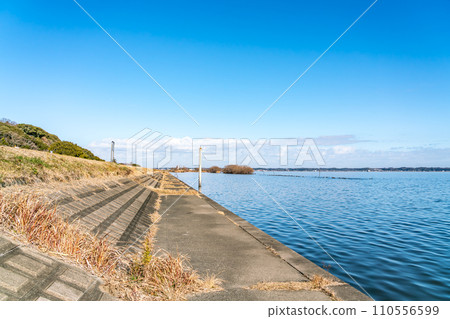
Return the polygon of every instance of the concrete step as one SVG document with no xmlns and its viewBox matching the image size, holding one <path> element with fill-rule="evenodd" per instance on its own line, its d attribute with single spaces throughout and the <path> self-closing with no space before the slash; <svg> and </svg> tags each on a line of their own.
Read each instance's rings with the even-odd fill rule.
<svg viewBox="0 0 450 319">
<path fill-rule="evenodd" d="M 96 301 L 101 300 L 116 300 L 110 295 L 105 293 L 100 290 L 101 280 L 81 269 L 49 257 L 34 249 L 21 246 L 18 242 L 14 242 L 5 235 L 0 233 L 0 300 L 26 300 L 30 301 L 35 300 L 41 301 L 52 300 L 63 300 L 67 301 L 86 300 Z"/>
<path fill-rule="evenodd" d="M 153 207 L 156 201 L 157 195 L 143 185 L 156 185 L 160 183 L 150 176 L 145 176 L 137 181 L 139 182 L 121 180 L 121 185 L 83 198 L 78 198 L 57 208 L 58 213 L 69 222 L 74 223 L 78 223 L 86 229 L 94 234 L 101 236 L 105 236 L 114 244 L 125 249 L 132 244 L 131 251 L 138 251 L 141 247 L 142 242 L 145 238 L 145 234 L 151 224 L 150 216 L 153 212 Z"/>
</svg>

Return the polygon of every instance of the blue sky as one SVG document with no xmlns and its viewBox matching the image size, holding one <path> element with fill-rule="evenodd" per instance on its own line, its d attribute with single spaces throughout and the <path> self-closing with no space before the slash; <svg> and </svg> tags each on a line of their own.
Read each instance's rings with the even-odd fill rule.
<svg viewBox="0 0 450 319">
<path fill-rule="evenodd" d="M 267 114 L 253 126 L 249 124 L 286 89 L 373 1 L 109 1 L 78 0 L 80 4 L 154 77 L 159 81 L 198 122 L 198 127 L 72 0 L 56 1 L 1 1 L 0 9 L 0 116 L 40 126 L 66 140 L 103 152 L 94 148 L 98 141 L 127 138 L 146 126 L 174 137 L 251 138 L 268 138 L 336 136 L 336 146 L 349 145 L 345 154 L 359 154 L 351 159 L 342 156 L 335 166 L 405 166 L 450 166 L 450 144 L 449 120 L 450 116 L 450 1 L 395 1 L 379 0 Z M 352 143 L 338 137 L 352 135 Z"/>
</svg>

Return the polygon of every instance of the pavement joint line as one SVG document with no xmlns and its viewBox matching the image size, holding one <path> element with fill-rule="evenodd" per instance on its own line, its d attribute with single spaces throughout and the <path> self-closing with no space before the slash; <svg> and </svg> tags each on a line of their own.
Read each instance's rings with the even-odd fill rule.
<svg viewBox="0 0 450 319">
<path fill-rule="evenodd" d="M 0 253 L 0 258 L 5 256 L 9 254 L 18 248 L 23 247 L 23 245 L 17 245 L 7 251 L 1 254 Z"/>
<path fill-rule="evenodd" d="M 18 299 L 21 300 L 29 300 L 34 299 L 40 296 L 40 295 L 51 283 L 55 281 L 54 279 L 58 276 L 64 271 L 65 265 L 61 263 L 57 263 L 52 269 L 45 277 L 41 277 L 37 279 L 34 283 L 23 296 Z M 43 288 L 40 287 L 45 287 Z"/>
<path fill-rule="evenodd" d="M 87 298 L 90 296 L 96 296 L 95 300 L 100 300 L 100 299 L 103 295 L 104 294 L 99 287 L 100 287 L 100 284 L 98 280 L 94 280 L 88 288 L 83 293 L 83 294 L 78 300 L 82 301 L 87 300 L 91 300 L 95 298 Z"/>
</svg>

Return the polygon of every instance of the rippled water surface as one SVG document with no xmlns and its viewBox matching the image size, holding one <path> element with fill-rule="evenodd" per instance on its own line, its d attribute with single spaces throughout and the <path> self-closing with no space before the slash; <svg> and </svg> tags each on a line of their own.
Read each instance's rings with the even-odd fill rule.
<svg viewBox="0 0 450 319">
<path fill-rule="evenodd" d="M 450 300 L 450 173 L 356 173 L 352 172 L 338 173 L 322 173 L 321 177 L 345 177 L 350 179 L 317 178 L 317 173 L 259 172 L 252 176 L 246 175 L 202 174 L 202 192 L 224 206 L 320 266 L 330 267 L 329 271 L 359 289 L 358 282 L 375 300 Z M 174 174 L 192 186 L 197 183 L 197 173 Z M 318 245 L 315 240 L 346 270 L 341 269 Z M 288 212 L 304 229 L 303 231 L 289 216 Z M 353 282 L 345 272 L 349 273 L 358 283 Z M 273 175 L 298 175 L 294 176 L 277 176 Z"/>
</svg>

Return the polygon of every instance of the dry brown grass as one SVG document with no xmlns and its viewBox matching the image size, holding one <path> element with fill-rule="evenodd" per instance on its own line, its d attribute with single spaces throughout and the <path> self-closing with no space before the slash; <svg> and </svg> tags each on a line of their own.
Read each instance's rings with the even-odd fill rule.
<svg viewBox="0 0 450 319">
<path fill-rule="evenodd" d="M 273 255 L 278 256 L 279 256 L 279 254 L 272 246 L 268 245 L 265 246 L 267 250 L 271 252 Z"/>
<path fill-rule="evenodd" d="M 138 169 L 131 167 L 108 162 L 104 162 L 84 159 L 62 155 L 52 154 L 48 152 L 16 148 L 4 146 L 0 146 L 0 186 L 8 186 L 18 184 L 30 184 L 38 182 L 64 182 L 84 179 L 87 178 L 103 178 L 117 176 L 131 176 L 138 173 L 141 174 Z"/>
<path fill-rule="evenodd" d="M 163 172 L 163 176 L 160 182 L 160 188 L 155 188 L 147 186 L 148 188 L 161 196 L 166 195 L 185 195 L 187 196 L 192 195 L 200 197 L 200 195 L 197 190 L 191 188 L 178 181 L 174 180 L 174 179 L 168 172 Z"/>
<path fill-rule="evenodd" d="M 1 193 L 16 193 L 21 191 L 25 193 L 33 194 L 48 199 L 56 199 L 59 197 L 64 197 L 69 194 L 76 198 L 76 189 L 82 187 L 91 186 L 95 186 L 95 188 L 104 188 L 105 190 L 110 188 L 109 183 L 117 182 L 124 177 L 118 176 L 111 176 L 113 177 L 99 178 L 84 178 L 77 180 L 73 180 L 65 182 L 60 182 L 56 181 L 44 183 L 34 183 L 27 185 L 13 185 L 6 187 L 0 189 Z"/>
<path fill-rule="evenodd" d="M 75 224 L 69 224 L 62 220 L 62 219 L 51 206 L 38 196 L 21 192 L 10 194 L 0 194 L 0 224 L 4 231 L 11 233 L 19 240 L 36 245 L 40 249 L 62 257 L 69 257 L 71 260 L 95 273 L 110 272 L 114 272 L 115 261 L 120 253 L 104 238 L 98 238 L 88 233 L 83 231 Z"/>
<path fill-rule="evenodd" d="M 213 276 L 206 276 L 202 278 L 194 271 L 189 267 L 186 266 L 187 262 L 187 258 L 181 255 L 173 256 L 169 254 L 160 252 L 153 253 L 153 239 L 151 233 L 147 238 L 144 244 L 144 249 L 142 253 L 131 260 L 127 267 L 125 277 L 122 273 L 115 276 L 111 276 L 107 282 L 106 288 L 114 295 L 124 300 L 185 300 L 188 294 L 207 292 L 220 290 L 220 280 Z"/>
<path fill-rule="evenodd" d="M 256 290 L 271 291 L 282 290 L 289 291 L 310 290 L 316 290 L 311 283 L 312 282 L 306 281 L 308 282 L 264 282 L 258 283 L 249 287 L 249 289 Z"/>
<path fill-rule="evenodd" d="M 200 196 L 198 192 L 194 189 L 190 189 L 186 187 L 184 188 L 176 189 L 172 189 L 158 188 L 146 187 L 158 194 L 162 196 L 165 195 L 188 195 L 186 196 L 192 195 L 200 197 L 198 196 Z"/>
<path fill-rule="evenodd" d="M 246 289 L 269 291 L 299 291 L 303 290 L 310 291 L 321 291 L 325 293 L 330 296 L 334 300 L 339 300 L 335 295 L 332 290 L 329 289 L 330 286 L 342 285 L 342 283 L 336 282 L 319 275 L 314 275 L 310 281 L 300 282 L 261 282 L 251 286 Z"/>
</svg>

